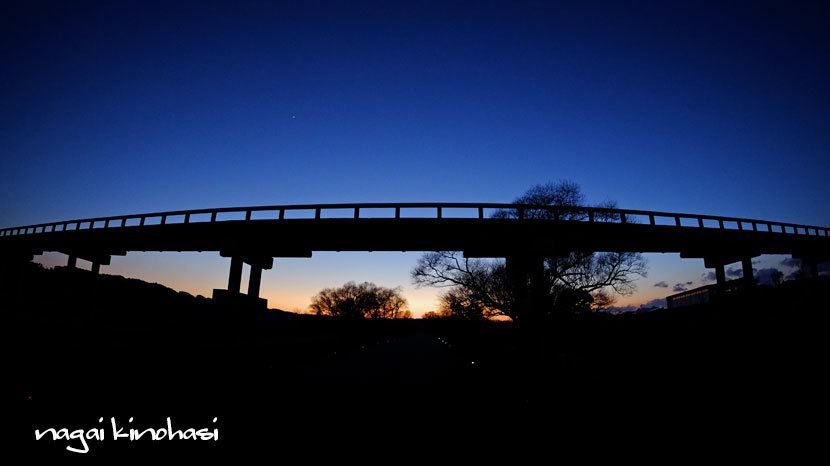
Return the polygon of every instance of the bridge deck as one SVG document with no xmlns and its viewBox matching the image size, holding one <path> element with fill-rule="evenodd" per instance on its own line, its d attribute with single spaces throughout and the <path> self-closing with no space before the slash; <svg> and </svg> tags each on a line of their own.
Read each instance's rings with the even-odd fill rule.
<svg viewBox="0 0 830 466">
<path fill-rule="evenodd" d="M 268 206 L 189 210 L 82 219 L 0 229 L 0 250 L 39 253 L 43 251 L 95 251 L 102 254 L 123 254 L 130 251 L 254 251 L 267 257 L 309 256 L 312 251 L 406 251 L 459 250 L 472 257 L 502 257 L 514 254 L 561 254 L 573 250 L 601 251 L 674 252 L 690 257 L 740 258 L 762 254 L 791 254 L 798 257 L 830 257 L 830 229 L 822 227 L 740 218 L 636 210 L 518 205 L 514 204 L 426 203 L 399 204 L 333 204 Z M 507 214 L 493 219 L 493 212 Z"/>
</svg>

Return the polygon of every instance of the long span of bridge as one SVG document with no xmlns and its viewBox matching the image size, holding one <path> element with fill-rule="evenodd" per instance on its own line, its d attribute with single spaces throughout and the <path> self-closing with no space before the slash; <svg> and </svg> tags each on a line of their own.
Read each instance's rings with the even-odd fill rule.
<svg viewBox="0 0 830 466">
<path fill-rule="evenodd" d="M 762 254 L 785 254 L 800 259 L 814 277 L 819 263 L 830 259 L 830 228 L 742 218 L 636 210 L 490 203 L 369 203 L 262 206 L 175 211 L 82 219 L 0 229 L 0 255 L 4 263 L 20 263 L 49 250 L 68 254 L 68 265 L 74 267 L 78 258 L 92 262 L 92 271 L 97 274 L 101 265 L 109 265 L 112 255 L 124 255 L 129 251 L 216 251 L 231 260 L 227 290 L 215 290 L 214 296 L 240 295 L 243 262 L 251 266 L 247 297 L 258 300 L 262 269 L 271 269 L 275 257 L 311 257 L 313 251 L 462 251 L 466 257 L 506 257 L 510 275 L 527 286 L 537 283 L 545 257 L 561 257 L 573 251 L 593 251 L 678 253 L 684 258 L 702 258 L 706 267 L 715 269 L 718 283 L 725 283 L 725 265 L 741 261 L 745 278 L 752 281 L 752 258 Z"/>
</svg>

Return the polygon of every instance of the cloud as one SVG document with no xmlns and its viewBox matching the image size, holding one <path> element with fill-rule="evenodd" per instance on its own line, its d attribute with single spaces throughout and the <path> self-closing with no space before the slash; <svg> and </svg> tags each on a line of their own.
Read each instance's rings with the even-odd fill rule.
<svg viewBox="0 0 830 466">
<path fill-rule="evenodd" d="M 793 269 L 790 273 L 786 274 L 786 280 L 793 280 L 798 278 L 802 272 L 802 265 L 800 259 L 785 259 L 781 261 L 781 265 Z M 818 265 L 818 271 L 820 275 L 830 273 L 830 262 L 823 262 Z M 809 274 L 809 271 L 805 272 Z"/>
<path fill-rule="evenodd" d="M 661 308 L 659 307 L 665 308 L 666 306 L 666 299 L 662 298 L 658 298 L 660 299 L 655 299 L 645 303 L 640 306 L 642 308 L 656 308 L 654 307 Z"/>
<path fill-rule="evenodd" d="M 611 313 L 612 314 L 616 314 L 628 312 L 635 312 L 638 308 L 632 304 L 627 306 L 610 306 L 602 309 L 602 311 Z"/>
<path fill-rule="evenodd" d="M 667 288 L 669 285 L 664 281 L 662 281 L 655 284 L 653 285 L 656 287 Z"/>
<path fill-rule="evenodd" d="M 781 261 L 780 265 L 790 268 L 800 267 L 801 263 L 801 259 L 790 258 L 786 258 Z"/>
<path fill-rule="evenodd" d="M 716 281 L 717 279 L 716 273 L 713 271 L 709 271 L 711 272 L 704 272 L 701 276 L 702 281 Z"/>
<path fill-rule="evenodd" d="M 688 290 L 688 289 L 685 285 L 681 283 L 678 283 L 674 285 L 673 290 L 675 292 L 684 292 Z"/>
<path fill-rule="evenodd" d="M 617 314 L 629 312 L 646 311 L 661 308 L 666 308 L 666 300 L 663 298 L 658 298 L 642 304 L 638 307 L 633 305 L 623 306 L 610 306 L 601 310 L 613 314 Z"/>
<path fill-rule="evenodd" d="M 764 268 L 756 271 L 754 275 L 756 280 L 760 284 L 765 284 L 770 285 L 776 283 L 776 278 L 780 279 L 784 275 L 783 272 L 776 268 Z"/>
<path fill-rule="evenodd" d="M 686 281 L 686 285 L 691 286 L 695 283 L 692 281 L 688 281 L 687 283 Z"/>
<path fill-rule="evenodd" d="M 742 269 L 734 269 L 730 267 L 725 272 L 727 277 L 736 278 L 742 277 L 743 275 Z"/>
</svg>

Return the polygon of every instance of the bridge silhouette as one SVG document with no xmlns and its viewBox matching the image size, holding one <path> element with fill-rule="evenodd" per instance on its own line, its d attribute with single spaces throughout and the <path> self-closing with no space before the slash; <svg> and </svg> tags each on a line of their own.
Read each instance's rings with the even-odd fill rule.
<svg viewBox="0 0 830 466">
<path fill-rule="evenodd" d="M 98 273 L 101 265 L 109 265 L 112 256 L 134 251 L 215 251 L 231 260 L 227 290 L 214 290 L 214 299 L 243 299 L 264 307 L 268 303 L 259 297 L 262 270 L 272 268 L 275 257 L 311 257 L 313 251 L 461 251 L 469 258 L 506 258 L 507 274 L 529 308 L 539 292 L 545 257 L 563 257 L 573 251 L 679 253 L 682 258 L 703 258 L 705 267 L 715 269 L 718 285 L 726 282 L 724 266 L 741 261 L 745 282 L 753 282 L 751 259 L 762 254 L 785 254 L 802 260 L 803 268 L 817 277 L 819 263 L 830 259 L 830 228 L 730 217 L 637 210 L 494 203 L 364 203 L 261 206 L 187 210 L 79 219 L 0 229 L 0 256 L 5 265 L 26 262 L 48 250 L 68 254 L 67 266 L 74 267 L 78 258 L 91 262 L 93 273 Z M 240 292 L 243 262 L 251 265 L 247 295 Z"/>
</svg>

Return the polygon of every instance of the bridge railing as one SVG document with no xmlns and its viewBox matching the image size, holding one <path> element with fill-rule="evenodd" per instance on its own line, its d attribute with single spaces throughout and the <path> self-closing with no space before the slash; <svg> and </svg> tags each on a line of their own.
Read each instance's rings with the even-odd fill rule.
<svg viewBox="0 0 830 466">
<path fill-rule="evenodd" d="M 301 212 L 306 214 L 298 218 L 318 219 L 343 218 L 342 213 L 346 213 L 346 218 L 362 219 L 373 218 L 428 218 L 439 219 L 462 218 L 484 219 L 495 218 L 523 220 L 543 220 L 577 222 L 646 223 L 650 225 L 662 225 L 680 228 L 727 229 L 799 235 L 830 237 L 830 229 L 823 227 L 731 217 L 638 210 L 591 207 L 577 207 L 492 203 L 364 203 L 360 204 L 317 204 L 262 206 L 185 210 L 80 219 L 0 229 L 0 237 L 30 235 L 55 232 L 94 229 L 128 228 L 139 226 L 218 222 L 231 220 L 252 222 L 264 220 L 292 220 L 291 214 Z M 366 215 L 368 211 L 375 213 L 383 210 L 387 215 Z M 405 214 L 414 210 L 421 213 L 415 216 Z M 335 217 L 329 215 L 336 211 L 342 216 Z M 268 212 L 272 213 L 266 216 L 260 214 Z M 458 215 L 461 210 L 467 215 Z M 485 216 L 487 210 L 491 215 Z"/>
</svg>

